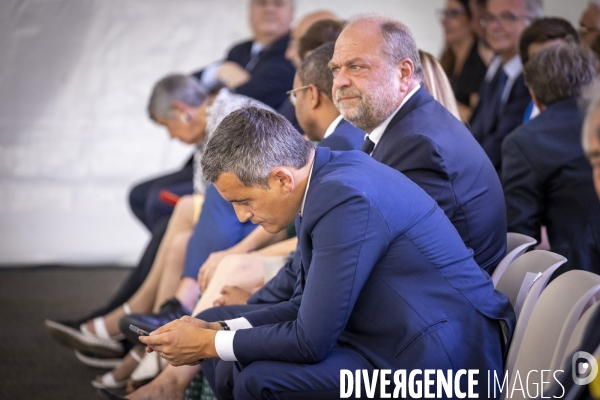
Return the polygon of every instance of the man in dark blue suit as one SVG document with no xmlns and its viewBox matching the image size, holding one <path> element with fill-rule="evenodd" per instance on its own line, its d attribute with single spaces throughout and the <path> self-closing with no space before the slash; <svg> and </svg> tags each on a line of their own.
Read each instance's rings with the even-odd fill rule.
<svg viewBox="0 0 600 400">
<path fill-rule="evenodd" d="M 224 62 L 216 62 L 194 74 L 207 88 L 215 88 L 219 83 L 226 86 L 233 91 L 256 99 L 276 109 L 285 99 L 285 93 L 292 85 L 294 73 L 294 68 L 290 61 L 284 58 L 290 37 L 289 31 L 294 11 L 294 5 L 292 0 L 250 0 L 249 5 L 250 24 L 252 28 L 254 36 L 253 40 L 244 42 L 233 47 L 228 54 Z"/>
<path fill-rule="evenodd" d="M 487 392 L 486 371 L 502 372 L 503 333 L 509 337 L 515 317 L 506 297 L 495 291 L 488 275 L 480 269 L 454 228 L 435 201 L 404 175 L 359 152 L 332 152 L 326 148 L 315 149 L 311 143 L 302 140 L 286 120 L 270 112 L 250 107 L 233 113 L 225 119 L 209 143 L 202 164 L 205 176 L 233 206 L 240 221 L 249 220 L 274 233 L 283 229 L 297 217 L 301 264 L 294 294 L 290 301 L 247 314 L 235 320 L 209 324 L 191 317 L 174 321 L 141 340 L 175 365 L 194 364 L 201 358 L 215 357 L 238 361 L 234 391 L 235 399 L 258 398 L 271 395 L 277 398 L 337 398 L 340 393 L 340 370 L 375 369 L 405 370 L 407 374 L 416 369 L 478 370 L 479 378 L 472 390 L 484 397 Z M 454 390 L 467 391 L 466 377 Z"/>
<path fill-rule="evenodd" d="M 423 76 L 417 48 L 410 30 L 397 21 L 375 18 L 364 18 L 349 22 L 336 42 L 334 55 L 330 67 L 334 75 L 333 92 L 334 101 L 344 118 L 369 134 L 362 149 L 375 159 L 400 171 L 426 191 L 439 205 L 453 224 L 467 246 L 473 249 L 476 262 L 490 274 L 505 254 L 506 242 L 506 220 L 503 194 L 499 179 L 489 160 L 467 129 L 420 85 Z"/>
<path fill-rule="evenodd" d="M 490 63 L 485 79 L 480 88 L 479 95 L 479 101 L 470 120 L 470 128 L 473 135 L 481 145 L 499 173 L 501 166 L 501 145 L 506 135 L 520 125 L 531 99 L 528 91 L 524 83 L 521 60 L 519 54 L 519 37 L 532 20 L 543 17 L 543 0 L 489 0 L 487 6 L 487 13 L 482 19 L 486 32 L 486 39 L 490 47 L 498 56 Z"/>
<path fill-rule="evenodd" d="M 502 148 L 503 160 L 502 178 L 505 194 L 509 231 L 529 235 L 540 241 L 540 227 L 546 224 L 551 250 L 567 257 L 573 238 L 584 229 L 591 215 L 600 215 L 600 207 L 593 185 L 591 168 L 581 147 L 580 138 L 584 116 L 578 106 L 579 95 L 586 86 L 596 80 L 597 61 L 591 50 L 579 44 L 562 42 L 553 45 L 534 54 L 525 66 L 525 77 L 534 101 L 540 110 L 541 114 L 506 137 Z"/>
</svg>

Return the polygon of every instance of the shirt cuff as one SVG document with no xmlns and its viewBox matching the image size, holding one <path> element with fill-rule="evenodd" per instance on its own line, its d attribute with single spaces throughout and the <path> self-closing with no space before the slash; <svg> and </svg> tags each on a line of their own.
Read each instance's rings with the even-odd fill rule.
<svg viewBox="0 0 600 400">
<path fill-rule="evenodd" d="M 235 319 L 227 320 L 223 321 L 229 326 L 230 330 L 230 331 L 234 331 L 242 329 L 247 329 L 252 328 L 252 326 L 248 320 L 245 318 L 241 317 Z"/>
<path fill-rule="evenodd" d="M 236 332 L 229 331 L 225 331 L 221 330 L 216 333 L 215 340 L 215 348 L 219 358 L 225 361 L 237 361 L 233 349 L 233 340 Z"/>
</svg>

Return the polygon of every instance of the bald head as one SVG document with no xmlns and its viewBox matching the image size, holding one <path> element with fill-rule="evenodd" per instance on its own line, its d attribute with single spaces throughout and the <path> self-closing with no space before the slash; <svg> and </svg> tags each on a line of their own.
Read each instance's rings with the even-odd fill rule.
<svg viewBox="0 0 600 400">
<path fill-rule="evenodd" d="M 311 25 L 318 21 L 329 19 L 334 20 L 338 20 L 337 16 L 331 12 L 326 10 L 319 10 L 305 15 L 296 25 L 292 32 L 290 41 L 285 55 L 286 59 L 290 60 L 297 69 L 301 62 L 298 53 L 298 42 Z"/>
</svg>

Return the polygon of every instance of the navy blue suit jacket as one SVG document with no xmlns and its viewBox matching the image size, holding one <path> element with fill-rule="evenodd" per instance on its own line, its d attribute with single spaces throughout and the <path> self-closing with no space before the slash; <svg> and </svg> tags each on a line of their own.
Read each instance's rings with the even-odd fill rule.
<svg viewBox="0 0 600 400">
<path fill-rule="evenodd" d="M 269 281 L 258 291 L 253 294 L 249 299 L 247 304 L 264 304 L 277 303 L 288 300 L 292 297 L 298 273 L 300 262 L 300 255 L 299 248 L 297 248 L 294 255 L 293 259 L 288 261 L 275 277 Z M 319 143 L 319 147 L 328 147 L 332 150 L 340 151 L 353 150 L 358 150 L 361 146 L 364 140 L 365 132 L 355 127 L 343 118 L 338 124 L 332 134 Z"/>
<path fill-rule="evenodd" d="M 234 92 L 254 98 L 268 105 L 274 109 L 278 108 L 286 98 L 286 92 L 292 88 L 295 71 L 293 66 L 285 57 L 285 53 L 291 36 L 287 34 L 260 52 L 258 62 L 250 72 L 252 77 L 249 82 L 238 87 Z M 245 68 L 251 58 L 252 41 L 247 41 L 233 47 L 228 54 L 226 60 L 234 62 Z M 203 71 L 199 71 L 193 74 L 199 78 Z"/>
<path fill-rule="evenodd" d="M 499 178 L 488 158 L 463 124 L 459 121 L 429 94 L 424 88 L 420 88 L 403 106 L 392 119 L 371 155 L 375 159 L 401 172 L 427 192 L 439 205 L 456 228 L 467 247 L 473 248 L 475 261 L 490 274 L 505 255 L 506 247 L 506 214 L 503 193 Z"/>
<path fill-rule="evenodd" d="M 525 112 L 531 100 L 531 97 L 525 84 L 522 73 L 515 81 L 504 105 L 500 107 L 497 98 L 499 95 L 495 86 L 495 80 L 487 81 L 483 81 L 479 93 L 480 99 L 474 111 L 470 121 L 470 128 L 473 135 L 480 144 L 492 162 L 499 175 L 500 173 L 502 161 L 501 156 L 501 149 L 502 143 L 505 137 L 522 123 Z"/>
<path fill-rule="evenodd" d="M 477 264 L 452 225 L 433 199 L 407 177 L 358 151 L 332 152 L 327 148 L 317 148 L 303 215 L 297 227 L 302 262 L 292 300 L 243 315 L 255 328 L 236 331 L 233 344 L 235 355 L 243 365 L 260 359 L 312 364 L 324 360 L 335 346 L 344 346 L 361 354 L 376 368 L 402 369 L 459 368 L 502 371 L 502 335 L 499 321 L 504 321 L 510 333 L 514 324 L 514 313 L 506 297 L 494 289 L 490 278 Z"/>
<path fill-rule="evenodd" d="M 509 231 L 529 235 L 540 241 L 540 227 L 546 224 L 551 250 L 567 257 L 574 236 L 585 229 L 590 216 L 600 214 L 600 206 L 593 184 L 591 167 L 582 150 L 580 138 L 584 116 L 578 107 L 577 98 L 573 97 L 550 105 L 537 117 L 518 128 L 506 137 L 502 149 L 503 157 L 502 178 L 505 194 Z"/>
</svg>

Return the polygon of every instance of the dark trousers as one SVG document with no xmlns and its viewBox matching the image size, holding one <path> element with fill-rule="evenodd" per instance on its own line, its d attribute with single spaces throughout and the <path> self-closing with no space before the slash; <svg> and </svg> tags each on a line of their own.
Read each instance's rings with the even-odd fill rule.
<svg viewBox="0 0 600 400">
<path fill-rule="evenodd" d="M 193 163 L 188 162 L 182 169 L 176 172 L 155 178 L 138 184 L 131 189 L 129 196 L 130 207 L 135 216 L 151 231 L 155 223 L 162 218 L 166 216 L 170 216 L 173 211 L 173 206 L 160 200 L 159 196 L 160 190 L 167 190 L 180 196 L 193 193 Z"/>
</svg>

